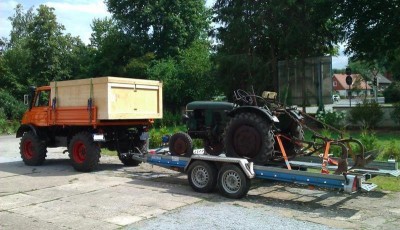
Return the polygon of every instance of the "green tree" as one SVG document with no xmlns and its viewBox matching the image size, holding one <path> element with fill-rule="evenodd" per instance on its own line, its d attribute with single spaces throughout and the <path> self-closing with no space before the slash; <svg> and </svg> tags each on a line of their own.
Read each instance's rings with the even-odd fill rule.
<svg viewBox="0 0 400 230">
<path fill-rule="evenodd" d="M 124 31 L 138 44 L 139 51 L 141 56 L 147 53 L 154 53 L 160 58 L 171 56 L 173 57 L 179 54 L 181 50 L 187 48 L 202 35 L 209 25 L 208 17 L 210 12 L 206 9 L 204 0 L 165 0 L 159 1 L 137 0 L 107 0 L 106 3 L 110 12 L 112 13 L 114 18 L 118 20 Z"/>
<path fill-rule="evenodd" d="M 127 75 L 125 67 L 130 62 L 132 58 L 140 56 L 136 48 L 136 42 L 131 38 L 125 34 L 115 20 L 108 18 L 102 19 L 94 19 L 91 26 L 93 31 L 90 38 L 91 44 L 90 44 L 94 57 L 94 61 L 92 67 L 93 75 L 97 76 L 118 75 Z"/>
<path fill-rule="evenodd" d="M 43 5 L 39 6 L 35 14 L 31 8 L 25 12 L 21 4 L 16 6 L 14 16 L 9 17 L 12 27 L 10 34 L 10 41 L 6 41 L 2 53 L 2 68 L 0 78 L 5 84 L 6 91 L 19 98 L 25 93 L 29 85 L 46 85 L 52 80 L 63 80 L 83 76 L 90 71 L 83 66 L 90 60 L 90 52 L 78 37 L 73 37 L 69 34 L 65 35 L 63 33 L 64 27 L 57 22 L 54 9 Z"/>
<path fill-rule="evenodd" d="M 345 36 L 347 43 L 346 54 L 352 54 L 355 60 L 362 60 L 370 62 L 377 60 L 385 67 L 395 72 L 395 75 L 400 76 L 400 69 L 396 66 L 399 62 L 400 36 L 400 30 L 397 28 L 400 23 L 399 11 L 400 5 L 400 1 L 379 1 L 357 0 L 352 1 L 346 0 L 341 0 L 337 10 L 337 14 L 345 31 Z"/>
<path fill-rule="evenodd" d="M 281 1 L 276 0 L 260 1 L 230 0 L 217 0 L 213 8 L 215 14 L 214 21 L 220 25 L 215 32 L 215 36 L 219 41 L 217 58 L 219 74 L 223 80 L 227 94 L 232 93 L 228 91 L 238 88 L 246 89 L 253 85 L 256 91 L 277 88 L 277 65 L 279 60 L 303 59 L 307 57 L 318 56 L 326 54 L 332 54 L 337 51 L 334 45 L 340 40 L 340 29 L 334 18 L 336 2 L 332 0 L 324 1 L 285 0 Z M 236 67 L 236 71 L 231 70 Z"/>
<path fill-rule="evenodd" d="M 170 58 L 160 60 L 155 62 L 148 70 L 149 79 L 161 80 L 163 82 L 164 98 L 164 103 L 167 108 L 175 112 L 185 105 L 189 102 L 195 100 L 209 100 L 214 96 L 218 94 L 216 80 L 213 74 L 213 67 L 210 59 L 209 46 L 208 41 L 200 40 L 193 43 L 191 47 L 182 51 L 180 55 L 176 59 Z"/>
<path fill-rule="evenodd" d="M 37 12 L 28 28 L 29 35 L 26 46 L 31 52 L 30 60 L 31 70 L 31 75 L 39 85 L 45 85 L 54 80 L 61 80 L 70 78 L 70 73 L 63 61 L 64 57 L 64 52 L 69 48 L 67 39 L 63 36 L 62 31 L 65 29 L 63 25 L 59 24 L 56 20 L 56 16 L 54 13 L 54 8 L 51 8 L 44 5 L 40 5 Z"/>
</svg>

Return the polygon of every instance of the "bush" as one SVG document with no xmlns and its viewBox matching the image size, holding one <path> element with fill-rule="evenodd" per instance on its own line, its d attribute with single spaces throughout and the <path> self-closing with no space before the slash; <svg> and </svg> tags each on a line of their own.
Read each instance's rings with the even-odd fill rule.
<svg viewBox="0 0 400 230">
<path fill-rule="evenodd" d="M 17 129 L 19 128 L 20 124 L 18 121 L 7 121 L 7 118 L 4 112 L 4 109 L 2 108 L 0 108 L 0 134 L 7 134 L 16 133 Z"/>
<path fill-rule="evenodd" d="M 395 104 L 394 105 L 394 109 L 392 113 L 391 112 L 391 116 L 395 123 L 396 122 L 398 124 L 400 124 L 400 102 Z"/>
<path fill-rule="evenodd" d="M 400 161 L 400 145 L 396 145 L 396 141 L 395 140 L 391 140 L 389 144 L 384 148 L 382 156 L 382 160 L 395 159 L 397 162 Z"/>
<path fill-rule="evenodd" d="M 173 113 L 168 111 L 164 111 L 163 114 L 163 119 L 161 119 L 155 120 L 154 127 L 158 128 L 165 127 L 172 127 L 180 125 L 182 122 L 182 115 L 177 113 Z"/>
<path fill-rule="evenodd" d="M 374 132 L 370 132 L 367 130 L 363 130 L 359 138 L 359 140 L 363 145 L 365 149 L 366 153 L 368 151 L 380 149 L 380 146 L 379 146 L 377 137 Z M 361 153 L 360 145 L 352 143 L 351 144 L 352 149 L 355 154 Z"/>
<path fill-rule="evenodd" d="M 321 122 L 323 123 L 324 128 L 327 128 L 325 124 L 332 126 L 338 129 L 343 129 L 345 126 L 345 113 L 343 112 L 339 112 L 333 111 L 327 110 L 329 111 L 319 111 L 316 116 L 316 119 Z"/>
<path fill-rule="evenodd" d="M 369 102 L 365 102 L 362 104 L 358 104 L 350 110 L 350 114 L 349 118 L 350 122 L 351 122 L 355 124 L 361 123 L 363 129 L 367 129 L 374 128 L 382 119 L 384 114 L 379 104 L 375 102 L 367 103 Z"/>
<path fill-rule="evenodd" d="M 165 135 L 172 135 L 177 132 L 182 131 L 182 128 L 175 126 L 177 127 L 172 128 L 168 128 L 164 126 L 165 127 L 158 128 L 154 128 L 149 131 L 150 137 L 149 147 L 152 148 L 157 148 L 161 146 L 162 144 L 162 137 Z"/>
<path fill-rule="evenodd" d="M 4 109 L 2 108 L 0 108 L 0 133 L 5 133 L 5 130 L 7 126 L 7 121 L 6 116 L 4 112 Z"/>
<path fill-rule="evenodd" d="M 7 120 L 21 120 L 22 116 L 26 110 L 27 109 L 23 102 L 17 100 L 7 92 L 3 91 L 0 91 L 0 108 L 2 108 Z"/>
<path fill-rule="evenodd" d="M 398 82 L 392 82 L 392 83 L 389 87 L 384 90 L 383 94 L 386 102 L 391 103 L 400 102 L 400 82 L 396 81 Z"/>
</svg>

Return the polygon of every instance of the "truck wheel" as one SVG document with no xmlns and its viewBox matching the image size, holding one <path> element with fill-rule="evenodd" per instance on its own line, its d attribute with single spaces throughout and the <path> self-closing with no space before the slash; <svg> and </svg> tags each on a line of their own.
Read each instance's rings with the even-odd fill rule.
<svg viewBox="0 0 400 230">
<path fill-rule="evenodd" d="M 179 132 L 172 135 L 169 142 L 169 149 L 171 153 L 171 155 L 175 156 L 179 156 L 190 157 L 193 153 L 193 142 L 191 138 L 187 133 L 183 132 Z"/>
<path fill-rule="evenodd" d="M 70 159 L 73 166 L 77 171 L 85 172 L 89 172 L 94 170 L 97 166 L 99 162 L 100 156 L 100 148 L 93 140 L 93 138 L 90 133 L 82 132 L 77 134 L 71 139 L 68 150 Z"/>
<path fill-rule="evenodd" d="M 204 149 L 206 153 L 211 154 L 209 155 L 217 156 L 224 152 L 224 147 L 222 142 L 217 142 L 213 143 L 213 142 L 207 139 L 206 138 L 203 142 Z"/>
<path fill-rule="evenodd" d="M 245 158 L 259 165 L 265 165 L 270 159 L 274 149 L 274 143 L 273 134 L 271 130 L 272 123 L 255 114 L 249 113 L 241 113 L 233 117 L 227 125 L 225 131 L 225 141 L 226 155 L 229 157 L 238 157 Z"/>
<path fill-rule="evenodd" d="M 121 144 L 118 148 L 117 149 L 118 157 L 122 163 L 126 166 L 137 166 L 142 162 L 132 159 L 131 154 L 127 153 L 129 152 L 128 147 L 122 147 L 120 146 L 125 146 Z M 142 153 L 146 152 L 147 148 L 146 150 L 147 144 L 146 146 L 146 141 L 140 141 L 140 143 L 137 143 L 136 146 L 140 151 Z M 134 150 L 138 151 L 135 149 L 134 149 Z M 129 145 L 124 145 L 127 146 Z"/>
<path fill-rule="evenodd" d="M 236 165 L 226 164 L 220 170 L 218 176 L 218 186 L 220 193 L 224 196 L 228 198 L 238 199 L 243 197 L 248 193 L 251 183 L 250 179 L 245 175 L 241 168 Z"/>
<path fill-rule="evenodd" d="M 36 135 L 31 131 L 24 133 L 23 137 L 21 138 L 20 145 L 20 151 L 21 157 L 23 161 L 26 165 L 33 166 L 37 166 L 42 164 L 45 160 L 47 151 L 45 141 L 42 140 Z"/>
<path fill-rule="evenodd" d="M 198 161 L 194 161 L 190 166 L 188 172 L 188 180 L 190 185 L 196 192 L 207 193 L 212 192 L 214 189 L 216 185 L 217 181 L 217 171 L 216 167 L 212 164 L 208 162 Z"/>
</svg>

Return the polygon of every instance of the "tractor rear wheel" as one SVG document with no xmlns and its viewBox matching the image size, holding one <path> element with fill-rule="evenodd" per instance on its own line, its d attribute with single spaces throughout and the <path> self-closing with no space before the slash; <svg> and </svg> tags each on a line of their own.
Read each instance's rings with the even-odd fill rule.
<svg viewBox="0 0 400 230">
<path fill-rule="evenodd" d="M 93 138 L 91 134 L 87 132 L 81 132 L 72 137 L 68 149 L 70 160 L 75 170 L 83 172 L 89 172 L 94 170 L 97 166 L 99 162 L 100 156 L 101 151 L 99 145 L 93 141 Z"/>
<path fill-rule="evenodd" d="M 259 165 L 264 165 L 269 161 L 273 153 L 274 147 L 274 141 L 273 134 L 271 130 L 272 125 L 271 122 L 253 113 L 239 113 L 230 120 L 226 127 L 224 141 L 225 142 L 226 154 L 229 157 L 238 157 L 245 158 Z"/>
</svg>

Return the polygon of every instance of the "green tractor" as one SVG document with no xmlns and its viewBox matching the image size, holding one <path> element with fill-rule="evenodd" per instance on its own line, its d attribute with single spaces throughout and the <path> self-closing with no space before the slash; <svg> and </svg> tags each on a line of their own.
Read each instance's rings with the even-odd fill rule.
<svg viewBox="0 0 400 230">
<path fill-rule="evenodd" d="M 259 165 L 263 165 L 269 162 L 282 159 L 282 154 L 281 149 L 276 140 L 277 136 L 284 147 L 287 157 L 294 157 L 300 151 L 303 145 L 295 140 L 304 140 L 304 134 L 301 124 L 303 117 L 295 107 L 286 108 L 276 102 L 276 93 L 272 92 L 264 92 L 261 97 L 242 90 L 236 90 L 234 94 L 235 103 L 211 101 L 197 101 L 187 104 L 185 118 L 187 126 L 187 132 L 180 132 L 171 136 L 169 143 L 169 148 L 172 155 L 190 157 L 193 153 L 193 144 L 192 139 L 203 139 L 205 154 L 216 155 L 224 154 L 228 157 L 236 157 L 245 158 Z"/>
</svg>

